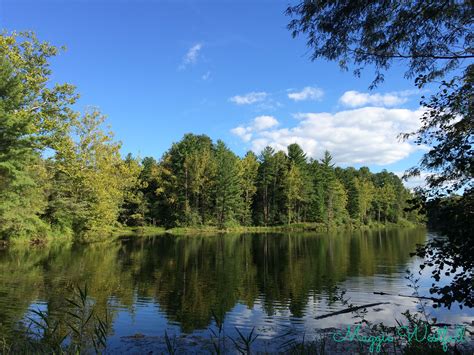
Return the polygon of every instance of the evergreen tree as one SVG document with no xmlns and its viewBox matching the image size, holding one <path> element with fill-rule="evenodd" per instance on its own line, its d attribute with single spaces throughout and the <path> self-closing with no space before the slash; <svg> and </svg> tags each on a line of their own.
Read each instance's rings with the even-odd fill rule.
<svg viewBox="0 0 474 355">
<path fill-rule="evenodd" d="M 309 204 L 309 220 L 320 223 L 324 222 L 324 210 L 325 212 L 324 195 L 325 183 L 323 180 L 322 168 L 320 163 L 316 160 L 312 160 L 309 166 L 310 178 L 311 192 Z"/>
<path fill-rule="evenodd" d="M 10 35 L 4 34 L 0 35 L 0 202 L 0 238 L 23 236 L 32 238 L 46 236 L 50 228 L 43 218 L 46 208 L 49 183 L 45 164 L 40 155 L 48 148 L 53 149 L 68 135 L 68 128 L 75 117 L 69 106 L 73 104 L 77 97 L 72 86 L 67 84 L 48 86 L 51 74 L 48 60 L 57 54 L 57 48 L 46 43 L 40 43 L 32 33 L 14 34 Z"/>
<path fill-rule="evenodd" d="M 285 192 L 287 184 L 286 182 L 289 169 L 289 163 L 288 158 L 282 150 L 275 153 L 273 160 L 273 169 L 274 173 L 271 188 L 271 198 L 270 219 L 272 225 L 287 224 L 287 197 Z"/>
<path fill-rule="evenodd" d="M 130 152 L 124 159 L 124 167 L 133 179 L 124 192 L 124 202 L 121 208 L 119 218 L 119 222 L 129 226 L 143 226 L 146 222 L 146 215 L 148 212 L 148 207 L 146 202 L 144 193 L 142 190 L 145 185 L 143 181 L 140 178 L 142 168 L 138 159 L 134 158 Z"/>
<path fill-rule="evenodd" d="M 291 163 L 287 178 L 286 195 L 288 215 L 287 218 L 287 223 L 289 224 L 293 222 L 301 222 L 300 216 L 302 201 L 303 203 L 305 195 L 304 186 L 304 181 L 299 167 L 295 163 Z"/>
<path fill-rule="evenodd" d="M 327 151 L 325 151 L 324 156 L 321 160 L 320 171 L 320 180 L 319 182 L 320 186 L 320 190 L 322 194 L 322 199 L 323 219 L 327 226 L 333 225 L 334 217 L 334 194 L 338 189 L 339 187 L 336 183 L 336 178 L 334 170 L 334 165 L 332 161 L 332 155 Z"/>
<path fill-rule="evenodd" d="M 294 144 L 290 144 L 287 148 L 288 152 L 288 158 L 290 162 L 301 168 L 307 164 L 306 155 L 299 145 L 295 143 L 292 143 Z"/>
<path fill-rule="evenodd" d="M 0 57 L 0 238 L 5 239 L 14 236 L 23 236 L 28 237 L 29 235 L 42 236 L 46 233 L 46 225 L 41 221 L 40 216 L 44 211 L 46 204 L 45 195 L 40 184 L 45 174 L 37 148 L 37 143 L 31 123 L 31 115 L 21 110 L 24 100 L 24 92 L 20 78 L 14 74 L 12 66 L 5 57 Z"/>
<path fill-rule="evenodd" d="M 142 168 L 139 175 L 140 185 L 140 191 L 142 191 L 144 200 L 146 205 L 145 210 L 145 219 L 147 223 L 154 226 L 159 223 L 163 224 L 169 214 L 167 213 L 165 209 L 160 209 L 160 207 L 164 207 L 159 203 L 160 200 L 157 194 L 161 190 L 159 171 L 160 173 L 160 167 L 157 161 L 151 157 L 145 157 L 142 161 Z"/>
<path fill-rule="evenodd" d="M 302 185 L 300 193 L 301 197 L 298 203 L 297 210 L 298 208 L 298 220 L 307 220 L 310 215 L 311 202 L 313 197 L 313 188 L 312 179 L 310 171 L 310 167 L 308 164 L 306 155 L 302 149 L 298 144 L 295 143 L 288 146 L 288 157 L 289 161 L 297 166 L 300 174 L 301 174 Z"/>
<path fill-rule="evenodd" d="M 250 150 L 240 162 L 241 170 L 241 178 L 242 196 L 243 202 L 241 216 L 241 221 L 243 225 L 252 225 L 252 209 L 254 205 L 254 197 L 257 190 L 257 179 L 259 163 L 258 163 L 256 155 L 252 152 Z"/>
<path fill-rule="evenodd" d="M 255 211 L 257 223 L 265 225 L 270 224 L 270 217 L 272 186 L 276 173 L 274 167 L 274 148 L 266 146 L 259 156 L 259 161 L 260 163 L 258 171 L 257 188 L 257 196 L 258 200 L 257 207 Z"/>
<path fill-rule="evenodd" d="M 227 148 L 223 142 L 219 140 L 217 143 L 215 153 L 216 164 L 215 199 L 215 214 L 218 226 L 223 227 L 232 223 L 237 223 L 240 212 L 242 209 L 242 192 L 240 183 L 241 181 L 239 160 L 237 156 Z"/>
<path fill-rule="evenodd" d="M 170 150 L 166 152 L 160 163 L 160 183 L 163 187 L 156 191 L 163 199 L 163 204 L 168 207 L 169 219 L 164 223 L 168 225 L 197 225 L 209 222 L 213 211 L 213 199 L 212 192 L 214 188 L 216 166 L 213 152 L 214 148 L 211 140 L 208 136 L 200 135 L 186 134 L 180 142 L 174 143 Z"/>
</svg>

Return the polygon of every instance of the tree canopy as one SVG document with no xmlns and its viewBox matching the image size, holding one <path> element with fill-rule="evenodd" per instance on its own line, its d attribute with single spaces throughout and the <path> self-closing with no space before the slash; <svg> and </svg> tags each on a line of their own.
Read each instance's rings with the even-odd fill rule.
<svg viewBox="0 0 474 355">
<path fill-rule="evenodd" d="M 58 48 L 46 42 L 41 42 L 31 33 L 13 33 L 0 35 L 0 233 L 0 238 L 7 239 L 15 237 L 34 238 L 44 238 L 50 234 L 73 235 L 87 239 L 102 237 L 109 234 L 116 221 L 127 185 L 134 182 L 133 172 L 127 168 L 119 154 L 120 144 L 113 141 L 113 135 L 103 128 L 104 117 L 96 109 L 82 114 L 72 108 L 78 97 L 74 87 L 69 84 L 50 84 L 52 72 L 48 61 L 58 53 Z"/>
<path fill-rule="evenodd" d="M 473 21 L 474 4 L 470 1 L 403 1 L 389 0 L 373 1 L 369 0 L 355 1 L 306 0 L 294 6 L 287 7 L 286 14 L 293 18 L 287 26 L 294 37 L 301 35 L 307 36 L 307 45 L 312 50 L 311 59 L 324 58 L 337 61 L 342 68 L 347 69 L 350 63 L 355 65 L 354 73 L 358 75 L 365 65 L 375 65 L 376 76 L 372 85 L 376 85 L 384 80 L 383 72 L 391 67 L 394 61 L 400 59 L 407 61 L 406 77 L 411 78 L 421 75 L 425 76 L 423 83 L 440 77 L 464 64 L 464 60 L 474 58 L 474 50 L 472 45 L 474 38 Z"/>
<path fill-rule="evenodd" d="M 236 155 L 221 141 L 214 142 L 206 135 L 186 134 L 181 141 L 174 143 L 158 162 L 147 156 L 138 167 L 141 171 L 135 190 L 136 196 L 147 196 L 140 203 L 128 204 L 121 216 L 132 226 L 140 220 L 143 225 L 152 221 L 168 227 L 216 226 L 222 228 L 239 225 L 255 225 L 270 226 L 295 223 L 318 223 L 329 228 L 340 225 L 357 226 L 379 222 L 397 223 L 406 219 L 416 223 L 419 219 L 418 213 L 403 211 L 412 195 L 403 185 L 399 177 L 386 171 L 374 174 L 366 167 L 360 169 L 335 167 L 329 151 L 321 161 L 308 158 L 298 144 L 289 144 L 287 152 L 277 151 L 271 147 L 264 148 L 258 157 L 250 151 L 242 158 Z M 137 208 L 141 205 L 142 217 L 136 218 Z M 356 206 L 355 214 L 350 211 L 348 206 Z M 154 173 L 150 174 L 150 163 L 154 168 Z"/>
</svg>

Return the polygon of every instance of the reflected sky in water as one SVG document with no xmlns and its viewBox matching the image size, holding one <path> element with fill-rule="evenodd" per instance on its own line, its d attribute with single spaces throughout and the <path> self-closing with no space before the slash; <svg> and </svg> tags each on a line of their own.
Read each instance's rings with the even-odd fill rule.
<svg viewBox="0 0 474 355">
<path fill-rule="evenodd" d="M 129 335 L 140 334 L 150 337 L 162 337 L 166 329 L 169 334 L 187 333 L 197 338 L 209 338 L 208 327 L 213 325 L 212 310 L 223 319 L 228 334 L 235 333 L 234 326 L 248 332 L 255 326 L 261 342 L 269 341 L 291 329 L 301 334 L 314 334 L 315 329 L 342 328 L 354 323 L 351 313 L 318 320 L 314 317 L 344 308 L 339 302 L 329 303 L 335 286 L 347 290 L 347 296 L 354 305 L 378 302 L 391 302 L 370 309 L 367 319 L 393 325 L 406 309 L 415 310 L 415 299 L 397 296 L 398 294 L 411 295 L 412 291 L 407 285 L 405 270 L 417 271 L 418 260 L 408 254 L 427 239 L 427 232 L 422 229 L 397 229 L 385 231 L 327 234 L 304 233 L 278 234 L 251 234 L 204 236 L 160 236 L 149 238 L 129 238 L 115 243 L 50 247 L 29 250 L 13 249 L 0 251 L 0 331 L 5 334 L 32 309 L 45 309 L 53 316 L 59 316 L 66 306 L 65 297 L 71 297 L 73 286 L 87 283 L 90 295 L 96 300 L 99 310 L 108 307 L 112 310 L 113 330 L 109 343 L 112 348 L 126 349 Z M 453 324 L 470 323 L 474 315 L 473 310 L 461 310 L 455 305 L 451 310 L 429 308 L 431 314 L 441 322 Z M 431 281 L 427 269 L 424 275 L 419 275 L 422 293 L 427 294 Z M 393 295 L 377 295 L 372 292 L 383 292 Z"/>
</svg>

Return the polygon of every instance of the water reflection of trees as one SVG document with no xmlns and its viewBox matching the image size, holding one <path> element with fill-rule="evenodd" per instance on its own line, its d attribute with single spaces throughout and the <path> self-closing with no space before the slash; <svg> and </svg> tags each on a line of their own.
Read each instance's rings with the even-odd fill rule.
<svg viewBox="0 0 474 355">
<path fill-rule="evenodd" d="M 408 253 L 425 240 L 426 232 L 411 230 L 396 230 L 385 232 L 327 235 L 299 234 L 275 235 L 270 234 L 178 237 L 168 236 L 96 245 L 4 251 L 0 255 L 0 330 L 3 334 L 16 322 L 21 319 L 33 301 L 41 300 L 52 317 L 61 317 L 62 311 L 66 306 L 65 298 L 72 295 L 74 285 L 83 285 L 86 281 L 90 292 L 103 312 L 111 298 L 133 312 L 133 305 L 137 297 L 158 303 L 169 319 L 180 323 L 184 332 L 207 327 L 210 322 L 212 309 L 222 317 L 239 302 L 251 308 L 257 300 L 262 304 L 266 313 L 271 315 L 279 309 L 289 309 L 292 315 L 299 317 L 303 315 L 310 296 L 317 300 L 323 297 L 331 286 L 353 276 L 368 276 L 398 271 L 409 258 Z"/>
</svg>

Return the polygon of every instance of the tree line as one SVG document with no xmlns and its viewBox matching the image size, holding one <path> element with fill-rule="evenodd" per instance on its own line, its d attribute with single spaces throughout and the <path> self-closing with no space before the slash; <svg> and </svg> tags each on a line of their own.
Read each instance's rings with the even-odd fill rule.
<svg viewBox="0 0 474 355">
<path fill-rule="evenodd" d="M 158 162 L 149 156 L 140 161 L 129 155 L 125 160 L 129 166 L 135 166 L 134 170 L 140 170 L 138 184 L 128 194 L 120 216 L 120 222 L 130 225 L 159 224 L 167 227 L 209 225 L 221 227 L 246 226 L 270 226 L 286 224 L 313 222 L 324 224 L 329 227 L 340 225 L 361 225 L 376 222 L 388 222 L 397 223 L 403 220 L 417 221 L 417 213 L 404 211 L 411 196 L 410 191 L 405 188 L 398 176 L 385 170 L 375 174 L 365 167 L 359 169 L 335 167 L 330 153 L 326 151 L 322 160 L 308 159 L 300 146 L 295 143 L 288 146 L 287 153 L 267 146 L 258 156 L 250 150 L 242 159 L 235 154 L 220 140 L 215 143 L 206 135 L 186 134 L 181 141 L 174 143 Z"/>
<path fill-rule="evenodd" d="M 220 227 L 257 225 L 266 226 L 317 221 L 329 226 L 348 224 L 368 224 L 374 221 L 396 223 L 403 219 L 416 219 L 416 213 L 403 211 L 410 194 L 396 175 L 385 171 L 373 175 L 367 168 L 336 168 L 328 151 L 321 161 L 309 159 L 297 144 L 290 144 L 287 153 L 266 147 L 258 157 L 250 151 L 241 159 L 221 141 L 214 143 L 208 136 L 188 134 L 168 150 L 159 161 L 149 156 L 141 160 L 129 155 L 122 159 L 119 144 L 104 124 L 105 117 L 95 108 L 81 113 L 73 108 L 79 96 L 71 84 L 51 84 L 50 59 L 58 54 L 58 48 L 39 40 L 31 33 L 0 35 L 0 239 L 8 239 L 13 237 L 40 238 L 53 234 L 59 236 L 67 235 L 86 240 L 109 234 L 116 225 L 139 226 L 149 224 L 169 227 L 182 226 L 213 225 Z"/>
</svg>

